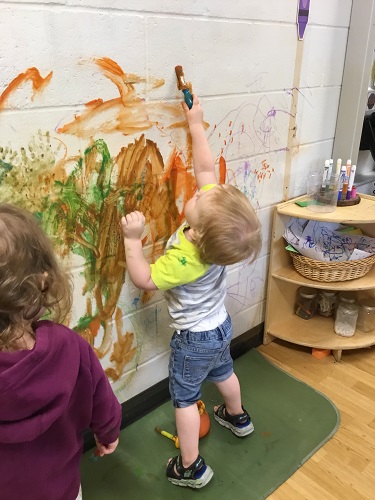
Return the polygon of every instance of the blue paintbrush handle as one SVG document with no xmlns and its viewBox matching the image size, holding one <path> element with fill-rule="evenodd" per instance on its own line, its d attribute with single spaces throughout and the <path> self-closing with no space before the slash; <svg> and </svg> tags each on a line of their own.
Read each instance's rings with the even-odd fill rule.
<svg viewBox="0 0 375 500">
<path fill-rule="evenodd" d="M 184 94 L 184 100 L 187 105 L 189 109 L 191 109 L 193 105 L 193 99 L 192 95 L 188 89 L 183 89 L 182 91 Z"/>
</svg>

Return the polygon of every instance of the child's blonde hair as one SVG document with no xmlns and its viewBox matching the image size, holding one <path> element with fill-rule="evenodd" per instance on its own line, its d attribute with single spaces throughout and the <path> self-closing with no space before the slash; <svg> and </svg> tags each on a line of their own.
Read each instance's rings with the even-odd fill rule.
<svg viewBox="0 0 375 500">
<path fill-rule="evenodd" d="M 230 265 L 245 260 L 253 261 L 259 253 L 262 244 L 261 233 L 261 228 L 258 218 L 247 197 L 238 189 L 230 185 L 215 187 L 210 195 L 207 209 L 200 217 L 198 225 L 195 229 L 197 237 L 196 244 L 200 252 L 201 259 L 206 262 L 221 265 Z"/>
<path fill-rule="evenodd" d="M 51 311 L 54 320 L 61 321 L 65 318 L 71 307 L 71 289 L 69 277 L 60 267 L 56 259 L 52 244 L 35 219 L 30 213 L 11 205 L 5 204 L 0 204 L 0 351 L 14 348 L 18 339 L 22 337 L 25 325 L 29 324 L 45 307 Z"/>
</svg>

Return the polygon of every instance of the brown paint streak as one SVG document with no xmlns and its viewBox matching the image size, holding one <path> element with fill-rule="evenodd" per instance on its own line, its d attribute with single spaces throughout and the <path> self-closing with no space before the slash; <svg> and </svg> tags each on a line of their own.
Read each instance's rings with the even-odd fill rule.
<svg viewBox="0 0 375 500">
<path fill-rule="evenodd" d="M 0 110 L 4 107 L 5 102 L 10 95 L 24 82 L 28 80 L 32 80 L 33 94 L 32 99 L 34 99 L 34 94 L 39 91 L 42 91 L 47 84 L 48 86 L 53 74 L 52 70 L 45 78 L 42 78 L 37 68 L 33 67 L 28 69 L 24 73 L 20 73 L 16 78 L 14 78 L 3 92 L 0 97 Z"/>
<path fill-rule="evenodd" d="M 131 332 L 122 333 L 122 311 L 118 307 L 116 310 L 115 319 L 117 335 L 117 340 L 114 344 L 112 353 L 110 357 L 110 361 L 115 364 L 115 368 L 109 368 L 105 370 L 108 377 L 115 381 L 119 379 L 123 372 L 125 365 L 133 359 L 136 353 L 136 347 L 131 348 L 134 338 L 134 334 Z"/>
<path fill-rule="evenodd" d="M 121 215 L 118 206 L 119 197 L 124 198 L 124 213 L 139 209 L 144 213 L 149 226 L 151 244 L 148 249 L 150 260 L 154 260 L 162 251 L 162 246 L 155 244 L 158 240 L 162 241 L 169 235 L 173 233 L 180 223 L 180 216 L 172 193 L 175 192 L 173 181 L 182 186 L 181 181 L 177 181 L 181 172 L 173 173 L 178 168 L 173 161 L 169 168 L 172 177 L 166 180 L 163 175 L 165 169 L 162 156 L 156 144 L 143 136 L 122 149 L 110 168 L 115 168 L 117 175 L 116 183 L 105 199 L 100 214 L 91 214 L 88 206 L 86 213 L 90 218 L 95 217 L 99 226 L 96 232 L 97 239 L 91 243 L 95 250 L 95 266 L 91 288 L 93 292 L 97 309 L 96 319 L 100 321 L 103 327 L 103 336 L 100 346 L 95 350 L 100 359 L 110 350 L 113 354 L 111 318 L 117 307 L 117 303 L 124 283 L 126 268 L 126 264 L 122 234 L 120 223 Z M 83 186 L 87 184 L 97 171 L 100 160 L 95 147 L 85 157 L 85 172 L 83 180 Z M 120 353 L 131 340 L 128 333 L 117 341 L 117 353 Z M 107 374 L 115 379 L 121 375 L 118 368 L 110 369 Z M 142 303 L 150 299 L 150 294 L 142 294 Z M 178 167 L 186 175 L 186 169 L 181 162 Z M 75 238 L 82 230 L 76 226 Z M 118 265 L 119 261 L 125 265 Z M 120 358 L 116 357 L 118 363 Z"/>
<path fill-rule="evenodd" d="M 153 141 L 147 140 L 143 135 L 132 144 L 121 150 L 116 160 L 118 171 L 117 186 L 138 186 L 138 189 L 129 190 L 125 199 L 125 212 L 128 213 L 134 210 L 139 210 L 144 213 L 150 229 L 152 243 L 165 236 L 173 233 L 178 226 L 179 216 L 172 194 L 163 177 L 164 167 L 163 159 L 157 146 Z"/>
<path fill-rule="evenodd" d="M 108 291 L 108 295 L 103 305 L 101 288 L 99 285 L 95 291 L 95 297 L 98 309 L 102 318 L 110 318 L 114 312 L 123 284 L 125 276 L 125 269 L 116 265 L 119 260 L 125 260 L 125 252 L 123 243 L 122 232 L 119 222 L 120 217 L 114 200 L 110 200 L 104 204 L 100 215 L 99 240 L 97 248 L 100 257 L 95 261 L 95 274 L 101 277 L 103 283 Z"/>
</svg>

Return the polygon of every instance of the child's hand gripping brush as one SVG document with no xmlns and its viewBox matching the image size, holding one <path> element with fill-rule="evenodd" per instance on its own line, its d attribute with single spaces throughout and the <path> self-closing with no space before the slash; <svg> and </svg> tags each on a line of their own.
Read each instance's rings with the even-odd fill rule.
<svg viewBox="0 0 375 500">
<path fill-rule="evenodd" d="M 191 109 L 193 105 L 193 98 L 188 84 L 186 83 L 182 66 L 176 66 L 175 69 L 177 79 L 177 83 L 178 89 L 183 91 L 184 96 L 184 100 L 189 109 Z"/>
<path fill-rule="evenodd" d="M 100 457 L 100 453 L 98 449 L 96 448 L 92 454 L 91 453 L 90 460 L 93 462 L 97 462 Z"/>
</svg>

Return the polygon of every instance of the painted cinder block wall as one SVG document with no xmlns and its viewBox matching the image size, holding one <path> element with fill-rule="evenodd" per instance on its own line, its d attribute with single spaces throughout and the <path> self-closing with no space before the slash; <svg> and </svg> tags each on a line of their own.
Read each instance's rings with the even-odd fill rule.
<svg viewBox="0 0 375 500">
<path fill-rule="evenodd" d="M 263 224 L 263 249 L 255 263 L 235 265 L 229 270 L 227 307 L 233 318 L 235 337 L 263 322 L 269 252 L 269 234 L 274 204 L 305 192 L 308 172 L 331 156 L 337 116 L 352 0 L 311 0 L 309 22 L 303 43 L 298 41 L 296 23 L 297 0 L 205 0 L 190 2 L 171 0 L 44 0 L 26 1 L 1 2 L 0 91 L 0 198 L 37 212 L 71 270 L 74 282 L 74 309 L 68 324 L 81 326 L 81 333 L 95 346 L 121 403 L 166 377 L 171 332 L 162 293 L 147 295 L 134 288 L 125 272 L 127 266 L 121 259 L 120 242 L 115 254 L 105 242 L 119 237 L 112 218 L 109 226 L 103 221 L 113 200 L 100 175 L 108 176 L 125 210 L 144 202 L 148 205 L 148 225 L 145 246 L 150 261 L 158 255 L 181 214 L 191 170 L 190 146 L 180 106 L 181 94 L 176 87 L 174 68 L 179 63 L 203 102 L 209 140 L 218 165 L 226 165 L 226 181 L 235 184 L 249 196 Z M 127 155 L 139 140 L 148 159 L 146 185 L 136 187 Z M 97 291 L 105 304 L 117 299 L 104 321 L 98 312 Z M 102 234 L 96 236 L 96 249 L 88 248 L 91 227 L 84 227 L 86 219 Z M 77 213 L 69 189 L 86 202 Z M 122 192 L 117 182 L 121 164 L 125 168 Z M 64 198 L 56 187 L 55 180 L 64 183 Z M 98 262 L 109 262 L 107 275 L 105 263 L 98 275 Z M 91 203 L 100 190 L 94 215 Z M 68 177 L 77 187 L 66 187 Z M 152 184 L 151 194 L 145 189 Z"/>
</svg>

